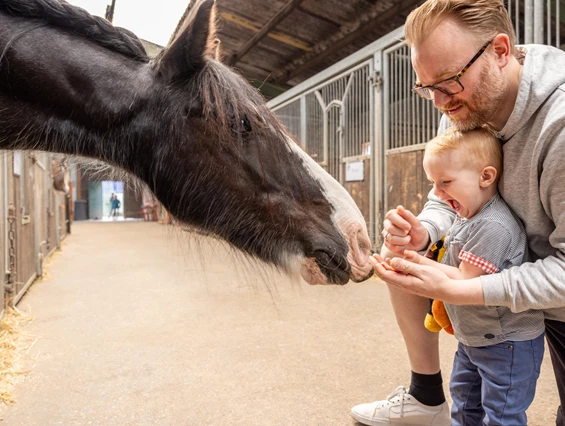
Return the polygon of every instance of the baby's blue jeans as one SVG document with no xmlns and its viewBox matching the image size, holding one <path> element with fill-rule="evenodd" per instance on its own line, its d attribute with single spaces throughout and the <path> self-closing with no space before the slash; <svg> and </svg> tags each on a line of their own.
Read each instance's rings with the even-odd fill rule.
<svg viewBox="0 0 565 426">
<path fill-rule="evenodd" d="M 450 390 L 453 402 L 452 407 L 452 426 L 467 426 L 490 425 L 513 426 L 527 425 L 526 411 L 534 399 L 536 383 L 539 376 L 544 350 L 544 336 L 542 335 L 532 340 L 524 341 L 508 341 L 491 346 L 471 347 L 459 343 L 454 362 L 450 383 Z"/>
</svg>

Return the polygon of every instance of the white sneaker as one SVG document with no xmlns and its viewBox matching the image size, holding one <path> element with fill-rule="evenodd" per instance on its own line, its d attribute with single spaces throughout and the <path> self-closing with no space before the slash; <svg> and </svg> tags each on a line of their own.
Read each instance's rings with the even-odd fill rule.
<svg viewBox="0 0 565 426">
<path fill-rule="evenodd" d="M 408 393 L 405 387 L 399 386 L 396 390 L 387 396 L 386 400 L 378 401 L 371 403 L 361 404 L 352 408 L 351 413 L 353 418 L 364 425 L 375 426 L 391 425 L 398 426 L 422 426 L 426 425 L 441 426 L 451 426 L 450 410 L 447 401 L 438 406 L 430 406 L 422 404 Z"/>
</svg>

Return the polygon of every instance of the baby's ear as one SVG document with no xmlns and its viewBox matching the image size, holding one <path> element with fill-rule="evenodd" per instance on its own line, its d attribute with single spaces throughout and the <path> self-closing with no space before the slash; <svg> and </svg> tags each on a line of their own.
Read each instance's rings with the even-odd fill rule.
<svg viewBox="0 0 565 426">
<path fill-rule="evenodd" d="M 487 166 L 482 170 L 480 180 L 480 186 L 484 188 L 488 187 L 497 181 L 498 172 L 497 171 L 495 167 L 491 166 Z"/>
</svg>

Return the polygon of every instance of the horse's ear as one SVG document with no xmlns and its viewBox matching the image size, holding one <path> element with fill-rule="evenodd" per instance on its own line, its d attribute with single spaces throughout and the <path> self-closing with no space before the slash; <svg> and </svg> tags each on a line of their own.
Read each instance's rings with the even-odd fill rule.
<svg viewBox="0 0 565 426">
<path fill-rule="evenodd" d="M 157 72 L 166 79 L 182 79 L 201 69 L 210 58 L 214 58 L 215 54 L 215 0 L 200 0 L 196 1 L 177 36 L 162 54 L 157 64 Z"/>
</svg>

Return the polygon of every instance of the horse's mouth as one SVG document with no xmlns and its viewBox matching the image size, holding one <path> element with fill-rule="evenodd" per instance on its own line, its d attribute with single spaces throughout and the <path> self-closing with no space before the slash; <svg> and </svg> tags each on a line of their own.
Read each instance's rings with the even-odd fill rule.
<svg viewBox="0 0 565 426">
<path fill-rule="evenodd" d="M 338 255 L 328 253 L 327 251 L 320 250 L 316 250 L 313 254 L 314 259 L 317 266 L 327 279 L 327 284 L 338 284 L 343 285 L 348 283 L 350 279 L 351 267 L 349 263 L 345 258 Z"/>
<path fill-rule="evenodd" d="M 353 273 L 350 279 L 354 282 L 358 283 L 366 281 L 374 275 L 374 268 L 372 268 L 364 277 L 358 278 L 355 277 Z"/>
</svg>

